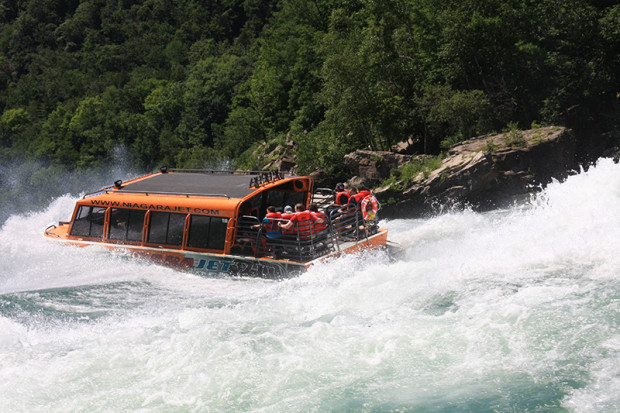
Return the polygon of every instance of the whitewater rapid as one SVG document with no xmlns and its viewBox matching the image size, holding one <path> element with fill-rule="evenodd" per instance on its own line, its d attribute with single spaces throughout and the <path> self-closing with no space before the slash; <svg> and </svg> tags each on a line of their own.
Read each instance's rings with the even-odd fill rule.
<svg viewBox="0 0 620 413">
<path fill-rule="evenodd" d="M 317 266 L 297 278 L 279 281 L 241 278 L 206 278 L 135 260 L 94 247 L 82 248 L 59 245 L 41 236 L 46 225 L 69 219 L 76 197 L 66 196 L 55 199 L 46 210 L 28 214 L 14 213 L 0 229 L 0 412 L 134 411 L 151 412 L 379 412 L 388 411 L 459 412 L 620 412 L 620 234 L 620 166 L 604 158 L 595 167 L 550 185 L 530 201 L 508 209 L 486 213 L 456 211 L 429 218 L 383 221 L 391 239 L 405 250 L 396 261 L 379 252 L 337 259 Z"/>
</svg>

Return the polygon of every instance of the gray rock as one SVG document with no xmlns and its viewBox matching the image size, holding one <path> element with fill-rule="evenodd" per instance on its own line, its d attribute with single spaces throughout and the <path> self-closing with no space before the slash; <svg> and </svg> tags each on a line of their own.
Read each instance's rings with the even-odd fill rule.
<svg viewBox="0 0 620 413">
<path fill-rule="evenodd" d="M 474 139 L 461 143 L 450 150 L 440 167 L 427 174 L 420 173 L 410 182 L 399 182 L 374 190 L 383 206 L 382 215 L 390 217 L 409 216 L 437 211 L 442 208 L 458 205 L 467 205 L 476 210 L 486 210 L 505 206 L 526 195 L 538 190 L 554 179 L 564 179 L 575 167 L 575 137 L 573 131 L 560 127 L 547 127 L 524 131 L 513 131 L 493 136 L 487 136 Z M 371 165 L 366 165 L 364 170 L 372 170 Z"/>
</svg>

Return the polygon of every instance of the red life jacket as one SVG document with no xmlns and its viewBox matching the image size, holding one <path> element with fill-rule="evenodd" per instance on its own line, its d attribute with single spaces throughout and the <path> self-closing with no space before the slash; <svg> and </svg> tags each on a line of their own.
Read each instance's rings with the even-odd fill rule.
<svg viewBox="0 0 620 413">
<path fill-rule="evenodd" d="M 336 193 L 335 200 L 335 204 L 338 205 L 345 205 L 349 202 L 350 194 L 348 190 L 343 190 L 345 191 L 338 192 Z M 347 198 L 345 200 L 344 198 L 341 202 L 341 197 L 343 196 Z"/>
<path fill-rule="evenodd" d="M 320 223 L 316 222 L 312 222 L 312 233 L 314 233 L 328 229 L 327 228 L 327 218 L 324 212 L 312 212 L 312 215 L 316 218 L 322 219 L 324 221 Z"/>
<path fill-rule="evenodd" d="M 284 213 L 281 215 L 281 219 L 287 221 L 288 221 L 296 214 L 292 213 Z M 294 227 L 291 228 L 287 230 L 282 230 L 282 233 L 285 234 L 293 234 L 294 232 Z"/>
<path fill-rule="evenodd" d="M 355 199 L 356 203 L 359 204 L 360 204 L 363 199 L 367 196 L 371 194 L 370 191 L 366 190 L 364 190 L 359 192 L 351 198 Z"/>
<path fill-rule="evenodd" d="M 278 229 L 278 222 L 277 220 L 281 218 L 281 213 L 279 212 L 271 212 L 266 214 L 263 220 L 265 230 L 268 231 L 273 231 Z"/>
<path fill-rule="evenodd" d="M 296 230 L 301 240 L 305 240 L 309 239 L 312 231 L 312 223 L 317 219 L 310 211 L 306 210 L 307 211 L 296 212 L 294 217 L 290 219 L 295 223 Z"/>
</svg>

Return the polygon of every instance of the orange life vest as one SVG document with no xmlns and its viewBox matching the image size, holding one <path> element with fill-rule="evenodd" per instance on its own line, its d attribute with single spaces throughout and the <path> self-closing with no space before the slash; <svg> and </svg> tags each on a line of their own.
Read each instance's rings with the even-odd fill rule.
<svg viewBox="0 0 620 413">
<path fill-rule="evenodd" d="M 349 202 L 350 194 L 348 190 L 343 190 L 345 191 L 338 192 L 336 193 L 335 200 L 335 204 L 338 205 L 345 205 Z M 341 201 L 341 197 L 344 196 L 346 196 L 346 200 Z"/>
<path fill-rule="evenodd" d="M 301 240 L 306 240 L 310 237 L 312 230 L 312 223 L 317 219 L 310 211 L 306 210 L 307 211 L 296 212 L 294 217 L 290 218 L 295 224 L 296 230 Z"/>
<path fill-rule="evenodd" d="M 366 190 L 364 190 L 357 193 L 357 194 L 352 196 L 352 197 L 356 202 L 358 204 L 367 196 L 371 194 L 370 191 Z"/>
<path fill-rule="evenodd" d="M 277 222 L 278 223 L 277 219 L 280 219 L 282 215 L 278 212 L 271 212 L 266 214 L 263 220 L 265 230 L 267 231 L 271 231 L 279 229 L 278 228 Z"/>
<path fill-rule="evenodd" d="M 281 219 L 284 220 L 288 221 L 296 214 L 294 213 L 284 213 L 281 215 Z M 290 229 L 286 230 L 282 230 L 282 233 L 285 234 L 292 234 L 294 233 L 294 229 L 293 227 Z"/>
<path fill-rule="evenodd" d="M 315 222 L 312 223 L 312 233 L 314 233 L 328 229 L 327 228 L 327 218 L 324 212 L 312 212 L 312 216 L 313 214 L 315 218 L 323 219 L 323 222 L 319 223 L 315 221 Z"/>
</svg>

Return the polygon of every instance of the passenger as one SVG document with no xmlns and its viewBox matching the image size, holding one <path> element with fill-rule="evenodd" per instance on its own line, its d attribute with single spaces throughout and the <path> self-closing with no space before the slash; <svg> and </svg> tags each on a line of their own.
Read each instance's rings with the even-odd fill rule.
<svg viewBox="0 0 620 413">
<path fill-rule="evenodd" d="M 358 192 L 356 188 L 350 188 L 350 196 L 348 204 L 342 206 L 337 210 L 329 214 L 339 238 L 352 238 L 352 233 L 355 229 L 354 220 L 358 206 L 357 200 Z"/>
<path fill-rule="evenodd" d="M 266 210 L 267 212 L 263 220 L 263 228 L 267 231 L 273 231 L 279 229 L 277 224 L 282 215 L 280 212 L 276 212 L 275 206 L 268 206 Z"/>
<path fill-rule="evenodd" d="M 282 219 L 290 220 L 290 219 L 294 214 L 294 212 L 291 206 L 290 205 L 286 205 L 284 209 L 284 211 L 281 216 Z"/>
<path fill-rule="evenodd" d="M 314 215 L 309 211 L 305 210 L 303 204 L 299 203 L 295 205 L 295 213 L 290 219 L 288 223 L 284 224 L 280 223 L 278 224 L 279 228 L 285 231 L 292 229 L 295 224 L 297 231 L 301 240 L 310 238 L 311 232 L 311 226 L 313 222 L 320 223 L 324 222 L 323 219 L 319 218 Z"/>
<path fill-rule="evenodd" d="M 286 207 L 285 205 L 284 211 L 281 215 L 281 219 L 284 220 L 290 220 L 295 214 L 291 206 L 287 205 Z"/>
<path fill-rule="evenodd" d="M 312 225 L 312 233 L 314 234 L 323 231 L 327 230 L 327 219 L 325 213 L 319 211 L 317 203 L 310 203 L 309 210 L 313 215 L 322 220 L 323 221 L 319 223 L 315 221 Z"/>
<path fill-rule="evenodd" d="M 357 204 L 357 200 L 356 197 L 358 193 L 357 189 L 355 188 L 351 188 L 349 191 L 350 196 L 349 199 L 348 204 L 347 202 L 346 206 L 352 205 L 356 205 Z"/>
<path fill-rule="evenodd" d="M 360 191 L 355 193 L 357 194 L 351 196 L 351 198 L 354 198 L 356 204 L 361 204 L 362 200 L 366 197 L 372 194 L 371 193 L 366 187 L 360 187 Z"/>
<path fill-rule="evenodd" d="M 348 204 L 350 196 L 349 190 L 346 190 L 343 183 L 337 183 L 335 189 L 336 192 L 334 196 L 334 202 L 328 205 L 326 209 L 327 215 L 334 218 L 338 214 L 337 210 L 343 206 Z"/>
<path fill-rule="evenodd" d="M 345 205 L 349 202 L 350 194 L 348 190 L 346 190 L 343 183 L 337 183 L 336 187 L 335 188 L 336 191 L 334 205 Z"/>
<path fill-rule="evenodd" d="M 267 206 L 266 213 L 263 219 L 262 224 L 264 232 L 261 241 L 261 245 L 263 254 L 270 254 L 277 255 L 279 251 L 278 240 L 281 236 L 281 234 L 278 230 L 278 224 L 281 217 L 281 213 L 276 211 L 275 206 Z"/>
</svg>

